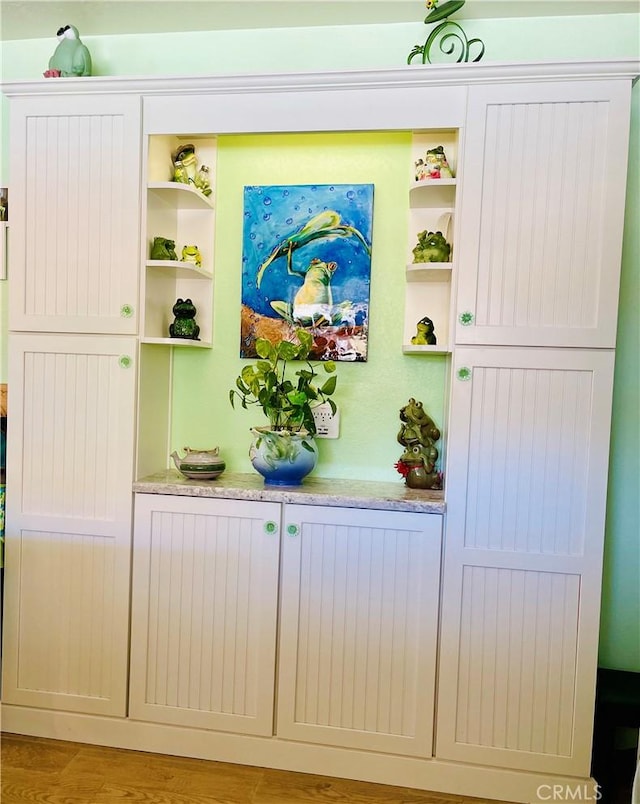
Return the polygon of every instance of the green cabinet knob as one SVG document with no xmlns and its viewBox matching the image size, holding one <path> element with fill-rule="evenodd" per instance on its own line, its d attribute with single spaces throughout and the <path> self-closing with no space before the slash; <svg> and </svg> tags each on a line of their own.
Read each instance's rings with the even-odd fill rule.
<svg viewBox="0 0 640 804">
<path fill-rule="evenodd" d="M 474 322 L 474 314 L 470 311 L 464 311 L 459 314 L 458 319 L 459 323 L 463 326 L 471 326 Z"/>
<path fill-rule="evenodd" d="M 123 304 L 120 309 L 120 315 L 125 318 L 131 318 L 134 312 L 134 308 L 128 304 Z"/>
<path fill-rule="evenodd" d="M 277 526 L 275 522 L 271 521 L 267 521 L 264 525 L 264 529 L 265 533 L 271 535 L 277 532 Z"/>
<path fill-rule="evenodd" d="M 472 369 L 468 367 L 463 366 L 458 369 L 456 373 L 457 379 L 461 381 L 467 381 L 471 380 L 472 374 Z"/>
<path fill-rule="evenodd" d="M 289 536 L 294 537 L 292 536 L 297 536 L 299 532 L 299 528 L 297 525 L 293 524 L 289 524 L 287 527 L 287 532 Z"/>
<path fill-rule="evenodd" d="M 121 368 L 127 368 L 131 367 L 133 361 L 131 357 L 127 355 L 123 355 L 119 357 L 118 363 Z"/>
</svg>

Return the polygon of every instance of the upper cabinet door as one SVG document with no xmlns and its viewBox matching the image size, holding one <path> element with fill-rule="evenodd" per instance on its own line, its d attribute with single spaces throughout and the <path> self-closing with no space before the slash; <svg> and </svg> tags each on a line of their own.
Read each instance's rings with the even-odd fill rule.
<svg viewBox="0 0 640 804">
<path fill-rule="evenodd" d="M 481 86 L 470 88 L 458 256 L 459 278 L 456 330 L 456 343 L 507 345 L 574 346 L 613 348 L 615 343 L 629 132 L 629 81 L 589 82 Z"/>
<path fill-rule="evenodd" d="M 139 254 L 141 114 L 139 96 L 88 96 L 14 99 L 11 104 L 11 199 L 12 203 L 10 273 L 12 282 L 11 329 L 48 332 L 136 334 L 137 328 L 138 270 Z"/>
</svg>

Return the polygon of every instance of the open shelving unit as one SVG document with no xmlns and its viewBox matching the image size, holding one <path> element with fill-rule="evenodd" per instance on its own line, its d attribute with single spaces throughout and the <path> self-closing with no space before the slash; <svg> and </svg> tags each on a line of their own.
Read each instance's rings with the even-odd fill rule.
<svg viewBox="0 0 640 804">
<path fill-rule="evenodd" d="M 144 248 L 142 342 L 146 344 L 159 344 L 180 347 L 211 348 L 213 335 L 213 280 L 215 225 L 215 192 L 216 138 L 210 137 L 179 135 L 153 135 L 149 137 L 147 160 L 147 194 Z M 212 180 L 212 194 L 206 197 L 196 186 L 171 181 L 173 167 L 171 155 L 181 144 L 194 143 L 199 166 L 204 163 L 209 167 Z M 189 340 L 169 337 L 169 327 L 174 319 L 172 308 L 178 298 L 192 300 L 197 310 L 196 321 L 200 328 L 199 340 Z M 155 236 L 174 240 L 178 260 L 153 260 L 149 258 Z M 200 266 L 180 259 L 183 247 L 197 245 L 202 261 Z"/>
<path fill-rule="evenodd" d="M 402 349 L 405 354 L 421 354 L 426 353 L 447 354 L 451 352 L 452 337 L 451 328 L 452 289 L 455 265 L 454 242 L 454 230 L 457 192 L 458 130 L 433 130 L 413 133 L 411 174 L 409 185 L 409 223 L 407 257 L 405 272 L 405 303 L 403 344 Z M 432 232 L 442 232 L 451 247 L 450 261 L 443 263 L 417 263 L 413 261 L 413 249 L 418 241 L 418 235 L 425 230 Z M 416 178 L 416 164 L 418 159 L 424 159 L 427 150 L 443 145 L 453 178 Z M 424 316 L 432 319 L 437 340 L 436 345 L 416 345 L 411 342 L 417 331 L 417 324 Z"/>
</svg>

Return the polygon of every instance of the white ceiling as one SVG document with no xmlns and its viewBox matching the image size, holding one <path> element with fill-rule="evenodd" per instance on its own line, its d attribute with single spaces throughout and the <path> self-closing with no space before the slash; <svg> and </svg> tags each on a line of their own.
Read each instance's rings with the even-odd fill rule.
<svg viewBox="0 0 640 804">
<path fill-rule="evenodd" d="M 424 0 L 180 0 L 68 0 L 61 2 L 46 0 L 0 0 L 0 39 L 54 38 L 58 28 L 65 24 L 75 24 L 83 37 L 124 33 L 147 33 L 258 28 L 294 27 L 421 22 L 427 13 Z M 456 13 L 456 19 L 519 17 L 640 12 L 640 0 L 467 0 L 466 5 Z"/>
</svg>

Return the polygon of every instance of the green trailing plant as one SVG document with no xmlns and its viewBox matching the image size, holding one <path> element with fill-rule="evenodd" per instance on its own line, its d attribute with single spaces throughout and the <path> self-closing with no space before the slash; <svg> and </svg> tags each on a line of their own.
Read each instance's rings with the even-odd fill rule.
<svg viewBox="0 0 640 804">
<path fill-rule="evenodd" d="M 312 408 L 315 404 L 327 402 L 334 414 L 337 406 L 330 398 L 336 387 L 335 363 L 331 361 L 313 364 L 308 358 L 313 344 L 312 336 L 306 331 L 301 329 L 297 331 L 298 344 L 283 340 L 275 344 L 265 339 L 256 339 L 256 351 L 259 358 L 255 364 L 245 366 L 236 380 L 236 387 L 229 392 L 229 399 L 233 408 L 237 399 L 245 410 L 251 405 L 259 406 L 269 421 L 271 431 L 305 432 L 313 436 L 316 431 Z M 321 386 L 318 381 L 320 365 L 329 376 Z M 289 364 L 294 361 L 304 361 L 302 367 L 293 372 Z"/>
</svg>

